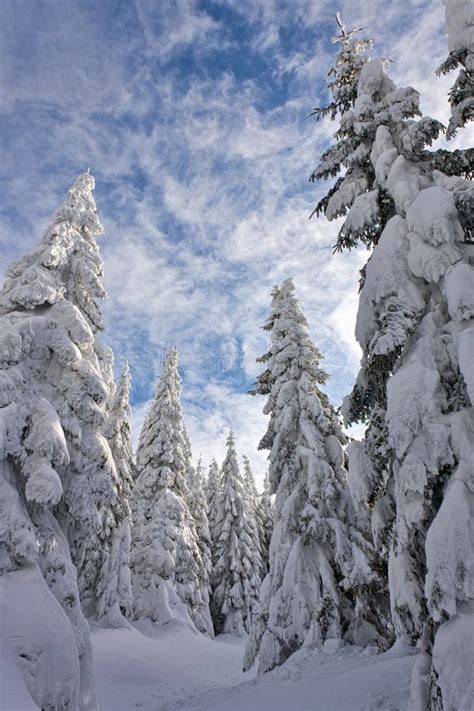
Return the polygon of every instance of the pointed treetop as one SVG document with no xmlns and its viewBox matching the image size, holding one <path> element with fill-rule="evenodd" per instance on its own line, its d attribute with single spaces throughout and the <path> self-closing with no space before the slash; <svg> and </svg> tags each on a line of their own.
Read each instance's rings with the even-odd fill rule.
<svg viewBox="0 0 474 711">
<path fill-rule="evenodd" d="M 29 253 L 6 269 L 6 278 L 0 294 L 0 309 L 26 308 L 31 310 L 38 306 L 58 305 L 56 310 L 71 311 L 78 307 L 93 333 L 103 328 L 102 316 L 98 302 L 107 296 L 102 282 L 103 264 L 94 238 L 103 232 L 92 193 L 95 183 L 92 175 L 85 173 L 77 178 L 60 207 L 54 212 L 52 220 L 45 230 L 40 243 Z"/>
<path fill-rule="evenodd" d="M 205 487 L 208 500 L 208 504 L 212 500 L 218 488 L 221 474 L 219 466 L 216 460 L 212 459 L 209 466 L 206 480 L 205 481 Z M 214 513 L 216 512 L 212 512 L 211 515 Z"/>
<path fill-rule="evenodd" d="M 130 413 L 129 399 L 129 395 L 131 383 L 131 376 L 128 362 L 124 357 L 122 370 L 113 396 L 111 410 L 116 409 L 120 406 L 124 407 Z"/>
<path fill-rule="evenodd" d="M 290 277 L 283 281 L 283 282 L 280 288 L 282 295 L 285 295 L 295 291 L 295 287 L 294 282 L 292 277 Z"/>
<path fill-rule="evenodd" d="M 340 11 L 338 11 L 335 16 L 340 32 L 340 34 L 335 36 L 331 40 L 333 44 L 339 43 L 343 45 L 348 43 L 351 37 L 356 33 L 362 31 L 362 27 L 350 30 L 346 30 Z"/>
<path fill-rule="evenodd" d="M 250 494 L 254 498 L 258 497 L 258 492 L 256 486 L 255 478 L 249 458 L 245 455 L 241 455 L 244 463 L 244 468 L 243 477 L 245 485 L 247 489 L 247 494 Z"/>
<path fill-rule="evenodd" d="M 119 379 L 118 388 L 125 387 L 129 388 L 131 381 L 131 376 L 129 364 L 127 359 L 123 357 L 122 362 L 122 370 Z"/>
<path fill-rule="evenodd" d="M 128 359 L 125 356 L 121 358 L 123 366 L 122 367 L 122 375 L 126 375 L 130 373 L 130 368 Z"/>
<path fill-rule="evenodd" d="M 220 474 L 220 469 L 218 464 L 215 458 L 213 458 L 209 465 L 207 477 L 206 486 L 210 486 L 219 478 Z"/>
<path fill-rule="evenodd" d="M 230 430 L 226 443 L 227 447 L 226 455 L 222 467 L 222 473 L 224 477 L 230 475 L 240 477 L 240 472 L 237 454 L 236 450 L 235 441 L 233 430 Z"/>
<path fill-rule="evenodd" d="M 179 397 L 181 392 L 181 380 L 178 373 L 179 355 L 177 348 L 172 346 L 166 353 L 162 371 L 160 376 L 157 381 L 155 392 L 155 398 L 162 392 L 163 387 L 177 390 Z"/>
<path fill-rule="evenodd" d="M 329 115 L 333 121 L 338 114 L 342 115 L 354 105 L 357 93 L 357 83 L 361 68 L 368 59 L 364 53 L 373 47 L 374 41 L 370 39 L 361 39 L 354 37 L 362 28 L 347 30 L 342 20 L 341 14 L 337 12 L 336 19 L 339 30 L 339 34 L 332 38 L 332 43 L 342 45 L 337 54 L 334 66 L 329 70 L 327 85 L 332 95 L 332 100 L 329 105 L 315 108 L 309 116 L 315 116 L 318 120 Z"/>
<path fill-rule="evenodd" d="M 167 352 L 165 360 L 165 367 L 170 368 L 177 369 L 179 362 L 179 352 L 175 346 L 171 346 Z"/>
</svg>

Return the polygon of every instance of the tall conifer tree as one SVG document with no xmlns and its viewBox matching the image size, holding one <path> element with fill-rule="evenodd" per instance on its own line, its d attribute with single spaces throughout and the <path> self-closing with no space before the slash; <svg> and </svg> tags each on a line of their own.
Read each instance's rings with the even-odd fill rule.
<svg viewBox="0 0 474 711">
<path fill-rule="evenodd" d="M 472 599 L 461 552 L 473 547 L 470 504 L 472 496 L 465 476 L 474 452 L 470 395 L 472 371 L 467 358 L 473 313 L 471 296 L 472 272 L 470 217 L 473 201 L 472 184 L 458 176 L 469 176 L 469 152 L 428 151 L 427 147 L 443 128 L 437 121 L 424 117 L 416 121 L 410 118 L 420 113 L 418 92 L 411 88 L 399 88 L 388 78 L 382 60 L 371 60 L 360 70 L 354 107 L 340 121 L 357 135 L 370 136 L 371 146 L 369 158 L 374 174 L 374 190 L 385 195 L 390 209 L 382 223 L 371 257 L 364 271 L 355 332 L 364 354 L 356 384 L 344 407 L 347 421 L 363 420 L 369 423 L 365 444 L 371 466 L 356 466 L 373 507 L 372 524 L 376 541 L 389 540 L 389 575 L 392 617 L 398 636 L 413 643 L 421 641 L 423 650 L 415 667 L 412 688 L 412 703 L 431 708 L 463 708 L 469 696 L 468 686 L 456 680 L 458 667 L 474 655 L 473 644 L 458 644 L 471 622 L 467 616 L 459 630 L 455 624 L 456 615 L 462 616 Z M 358 232 L 349 222 L 346 247 L 358 239 Z M 370 210 L 365 210 L 361 220 L 370 220 Z M 363 463 L 364 452 L 357 451 L 358 461 Z M 455 653 L 462 648 L 462 659 Z"/>
<path fill-rule="evenodd" d="M 365 612 L 357 603 L 354 611 L 350 600 L 376 581 L 376 576 L 370 569 L 368 559 L 372 552 L 371 545 L 348 525 L 343 446 L 346 440 L 335 411 L 320 388 L 328 377 L 319 367 L 321 354 L 309 338 L 307 322 L 295 297 L 293 281 L 289 279 L 273 290 L 272 311 L 264 327 L 271 333 L 272 349 L 260 359 L 267 367 L 258 380 L 254 392 L 268 396 L 264 411 L 270 418 L 267 431 L 260 443 L 260 448 L 270 450 L 269 480 L 272 493 L 276 493 L 274 526 L 270 547 L 269 573 L 262 585 L 259 614 L 254 624 L 245 655 L 244 667 L 249 668 L 258 655 L 259 671 L 267 671 L 280 664 L 305 643 L 321 644 L 328 638 L 347 638 L 356 641 L 362 636 L 378 640 L 377 630 L 365 617 Z"/>
<path fill-rule="evenodd" d="M 189 442 L 184 428 L 181 404 L 181 383 L 178 371 L 178 353 L 174 347 L 168 353 L 162 374 L 158 382 L 154 399 L 141 431 L 137 453 L 138 475 L 133 492 L 132 503 L 133 529 L 131 562 L 135 618 L 147 617 L 162 623 L 175 619 L 192 620 L 201 632 L 208 631 L 204 621 L 208 616 L 206 602 L 202 599 L 199 576 L 201 562 L 194 522 L 188 507 L 190 492 L 185 479 L 189 466 L 188 449 Z"/>
<path fill-rule="evenodd" d="M 261 544 L 262 566 L 262 581 L 268 572 L 270 542 L 273 529 L 274 507 L 271 499 L 269 487 L 268 472 L 264 481 L 264 488 L 262 494 L 259 496 L 257 505 L 258 509 L 258 515 L 261 526 Z"/>
<path fill-rule="evenodd" d="M 46 229 L 39 246 L 8 269 L 0 298 L 0 403 L 1 437 L 3 570 L 9 573 L 6 597 L 8 615 L 4 621 L 18 626 L 13 631 L 14 645 L 23 658 L 33 698 L 40 708 L 96 709 L 88 626 L 82 614 L 80 600 L 93 615 L 96 611 L 99 577 L 104 574 L 103 511 L 118 504 L 117 470 L 106 438 L 102 434 L 110 392 L 103 353 L 96 336 L 103 326 L 99 302 L 105 295 L 102 280 L 102 265 L 95 237 L 102 232 L 92 194 L 94 179 L 90 174 L 80 175 Z M 17 603 L 35 613 L 31 625 L 14 617 Z"/>
<path fill-rule="evenodd" d="M 222 466 L 221 482 L 215 501 L 215 515 L 213 533 L 213 558 L 211 612 L 216 633 L 220 634 L 225 633 L 240 636 L 249 631 L 259 593 L 261 564 L 257 526 L 249 510 L 244 488 L 243 479 L 239 468 L 233 433 L 231 432 L 227 440 L 227 454 Z"/>
<path fill-rule="evenodd" d="M 208 470 L 208 474 L 205 483 L 205 489 L 207 508 L 207 513 L 212 546 L 211 550 L 213 550 L 216 537 L 215 525 L 216 515 L 216 503 L 218 494 L 221 484 L 221 473 L 218 465 L 215 459 L 212 459 Z"/>
<path fill-rule="evenodd" d="M 199 457 L 196 468 L 188 467 L 187 481 L 190 493 L 189 504 L 190 512 L 194 522 L 200 556 L 199 570 L 198 574 L 203 605 L 203 625 L 207 634 L 213 636 L 213 627 L 209 609 L 211 589 L 210 584 L 210 578 L 212 566 L 211 555 L 211 538 L 207 513 L 207 503 L 204 491 L 204 481 L 202 461 Z"/>
<path fill-rule="evenodd" d="M 437 74 L 445 74 L 459 67 L 459 73 L 449 93 L 449 101 L 451 105 L 451 115 L 447 131 L 447 139 L 452 138 L 458 129 L 463 127 L 469 121 L 474 120 L 474 42 L 472 28 L 474 24 L 474 8 L 470 0 L 443 0 L 446 10 L 446 27 L 448 38 L 449 55 L 437 71 Z"/>
<path fill-rule="evenodd" d="M 121 626 L 126 618 L 131 617 L 133 606 L 130 573 L 131 518 L 130 500 L 133 487 L 135 458 L 132 445 L 130 421 L 131 413 L 129 398 L 131 379 L 128 363 L 126 360 L 109 408 L 104 429 L 104 434 L 108 441 L 113 455 L 116 468 L 118 496 L 116 504 L 104 513 L 104 527 L 106 535 L 110 540 L 107 558 L 101 572 L 98 595 L 98 615 L 102 622 L 114 626 Z"/>
</svg>

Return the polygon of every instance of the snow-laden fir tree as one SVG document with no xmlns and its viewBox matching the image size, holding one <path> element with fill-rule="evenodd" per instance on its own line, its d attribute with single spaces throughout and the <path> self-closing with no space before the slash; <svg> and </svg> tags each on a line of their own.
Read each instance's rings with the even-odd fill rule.
<svg viewBox="0 0 474 711">
<path fill-rule="evenodd" d="M 256 503 L 259 496 L 252 467 L 249 459 L 246 455 L 242 455 L 243 465 L 243 476 L 244 489 L 248 498 L 250 510 L 253 510 L 255 516 L 256 507 Z"/>
<path fill-rule="evenodd" d="M 420 114 L 418 93 L 412 88 L 397 88 L 385 73 L 383 62 L 378 60 L 364 64 L 360 71 L 353 106 L 340 117 L 341 131 L 349 128 L 356 143 L 363 136 L 369 159 L 368 171 L 373 173 L 372 189 L 355 199 L 346 216 L 342 230 L 345 238 L 338 246 L 351 248 L 360 238 L 360 225 L 372 225 L 369 231 L 377 235 L 370 243 L 377 244 L 383 234 L 385 238 L 384 246 L 378 246 L 362 273 L 362 291 L 356 335 L 364 352 L 361 369 L 351 396 L 346 400 L 344 409 L 347 422 L 362 420 L 368 424 L 365 440 L 352 464 L 353 479 L 359 479 L 353 490 L 366 491 L 367 502 L 372 510 L 371 522 L 376 546 L 382 554 L 388 554 L 389 541 L 394 526 L 397 494 L 391 466 L 393 440 L 389 435 L 386 413 L 387 403 L 387 383 L 425 308 L 423 281 L 426 277 L 416 265 L 411 276 L 403 241 L 403 222 L 397 221 L 397 214 L 403 219 L 413 197 L 419 190 L 430 186 L 441 168 L 447 175 L 469 175 L 472 170 L 472 151 L 456 151 L 452 154 L 442 150 L 429 153 L 426 148 L 442 129 L 440 123 L 426 117 L 414 122 L 413 117 Z M 472 199 L 460 180 L 451 185 L 458 217 L 466 235 L 472 234 Z M 451 246 L 441 243 L 433 244 L 428 269 L 432 269 L 435 281 L 439 278 L 437 272 L 450 264 L 453 254 Z M 421 573 L 414 599 L 418 599 L 418 621 L 412 634 L 414 640 L 421 631 L 423 612 Z M 365 203 L 372 192 L 386 206 L 382 214 Z M 420 259 L 425 249 L 413 234 L 412 263 Z M 423 541 L 411 541 L 423 559 Z M 406 616 L 407 625 L 398 625 L 398 632 L 411 627 Z M 400 614 L 398 604 L 393 612 L 395 623 Z M 410 579 L 415 577 L 410 569 L 407 574 Z M 406 605 L 400 608 L 404 617 Z"/>
<path fill-rule="evenodd" d="M 216 535 L 215 532 L 216 506 L 216 500 L 221 484 L 221 473 L 216 460 L 212 459 L 208 470 L 208 474 L 205 483 L 205 490 L 207 506 L 207 514 L 212 545 L 213 550 Z"/>
<path fill-rule="evenodd" d="M 282 663 L 304 644 L 321 644 L 329 638 L 376 642 L 379 636 L 374 624 L 369 623 L 359 602 L 359 594 L 378 581 L 370 569 L 368 557 L 373 553 L 370 543 L 348 525 L 343 444 L 346 440 L 334 409 L 320 389 L 328 377 L 319 367 L 321 355 L 309 337 L 307 322 L 296 299 L 292 280 L 288 279 L 273 291 L 272 308 L 264 328 L 271 332 L 271 350 L 259 360 L 267 365 L 258 380 L 254 392 L 268 396 L 264 411 L 270 418 L 267 431 L 260 443 L 260 448 L 270 450 L 269 476 L 271 491 L 275 496 L 274 527 L 271 540 L 269 572 L 262 585 L 259 614 L 252 629 L 245 655 L 244 668 L 249 668 L 258 656 L 259 671 L 267 671 Z"/>
<path fill-rule="evenodd" d="M 203 604 L 200 608 L 200 612 L 195 614 L 194 622 L 200 631 L 211 636 L 214 634 L 212 621 L 209 608 L 210 594 L 210 582 L 209 578 L 210 566 L 210 540 L 209 523 L 207 517 L 207 501 L 204 489 L 204 479 L 201 459 L 196 470 L 193 465 L 191 445 L 187 429 L 183 422 L 182 428 L 184 441 L 184 452 L 187 488 L 186 501 L 190 515 L 188 525 L 195 533 L 198 546 L 199 557 L 195 558 L 195 562 L 198 568 L 198 577 Z M 187 568 L 186 555 L 187 548 L 185 545 L 184 556 L 178 558 L 177 575 L 185 580 Z M 179 378 L 177 371 L 175 377 Z M 191 484 L 197 489 L 191 488 Z"/>
<path fill-rule="evenodd" d="M 113 455 L 117 473 L 118 498 L 116 504 L 104 513 L 104 525 L 106 537 L 110 542 L 106 555 L 106 562 L 102 567 L 98 589 L 98 616 L 103 624 L 110 626 L 122 626 L 125 618 L 131 617 L 133 607 L 130 572 L 131 518 L 130 500 L 133 487 L 135 462 L 131 436 L 129 395 L 131 384 L 131 378 L 128 364 L 126 360 L 108 411 L 104 429 L 104 434 L 109 443 Z"/>
<path fill-rule="evenodd" d="M 211 539 L 207 514 L 207 503 L 204 491 L 204 471 L 201 458 L 199 459 L 195 470 L 191 465 L 187 473 L 187 481 L 190 493 L 189 502 L 190 513 L 194 522 L 200 556 L 200 562 L 198 574 L 203 605 L 203 619 L 207 634 L 213 636 L 213 627 L 209 609 L 211 589 L 210 584 L 210 578 L 212 566 L 211 555 Z"/>
<path fill-rule="evenodd" d="M 352 246 L 358 239 L 368 245 L 376 242 L 390 207 L 385 195 L 373 188 L 375 176 L 369 157 L 372 137 L 368 132 L 355 132 L 353 113 L 357 95 L 357 84 L 360 73 L 368 58 L 367 52 L 373 47 L 373 41 L 356 37 L 359 30 L 347 30 L 338 12 L 336 16 L 339 32 L 332 42 L 340 45 L 334 64 L 328 75 L 328 86 L 333 100 L 326 106 L 314 109 L 313 114 L 319 119 L 328 116 L 333 120 L 340 116 L 340 124 L 332 145 L 323 153 L 317 166 L 310 177 L 310 181 L 325 180 L 343 173 L 316 206 L 312 214 L 324 214 L 329 221 L 348 214 L 339 232 L 336 246 L 338 250 Z"/>
<path fill-rule="evenodd" d="M 262 563 L 262 567 L 260 571 L 260 577 L 262 581 L 268 571 L 268 550 L 270 543 L 270 539 L 269 535 L 271 526 L 271 505 L 270 498 L 258 493 L 254 475 L 249 458 L 244 455 L 242 458 L 244 462 L 243 476 L 244 484 L 244 488 L 247 498 L 247 506 L 252 517 L 257 525 L 259 553 Z"/>
<path fill-rule="evenodd" d="M 259 505 L 259 496 L 252 467 L 250 461 L 246 455 L 243 455 L 243 478 L 244 490 L 247 500 L 247 508 L 251 517 L 253 518 L 256 524 L 258 533 L 258 551 L 262 564 L 262 568 L 259 572 L 260 579 L 263 579 L 263 569 L 262 544 L 264 537 L 264 524 Z"/>
<path fill-rule="evenodd" d="M 412 703 L 431 708 L 464 708 L 471 692 L 465 677 L 459 671 L 474 655 L 469 615 L 457 625 L 457 615 L 462 617 L 472 603 L 472 573 L 467 552 L 472 549 L 472 487 L 469 482 L 473 452 L 471 383 L 472 371 L 468 356 L 472 325 L 472 248 L 469 221 L 473 203 L 472 184 L 452 173 L 468 174 L 466 154 L 452 158 L 446 151 L 429 152 L 426 147 L 440 131 L 440 123 L 428 118 L 410 119 L 419 113 L 419 94 L 412 88 L 400 89 L 387 77 L 382 60 L 371 60 L 361 69 L 351 118 L 354 134 L 371 137 L 370 161 L 375 175 L 374 189 L 385 192 L 392 207 L 365 270 L 355 333 L 364 354 L 355 388 L 343 407 L 348 421 L 369 421 L 364 448 L 357 451 L 358 492 L 366 487 L 372 509 L 372 525 L 376 542 L 390 540 L 389 574 L 392 615 L 397 635 L 414 643 L 421 639 L 424 651 L 416 664 L 412 693 Z M 349 224 L 347 246 L 353 241 Z M 369 209 L 362 219 L 371 220 Z"/>
<path fill-rule="evenodd" d="M 380 102 L 376 108 L 364 102 L 364 97 L 358 97 L 359 77 L 369 61 L 367 53 L 374 43 L 356 38 L 358 30 L 347 30 L 338 16 L 340 34 L 333 40 L 340 45 L 334 67 L 329 74 L 335 74 L 335 81 L 329 84 L 333 97 L 331 118 L 339 122 L 334 145 L 322 155 L 319 165 L 310 177 L 314 181 L 336 176 L 345 170 L 316 208 L 317 215 L 322 213 L 330 220 L 344 216 L 336 246 L 339 250 L 352 248 L 361 242 L 370 247 L 377 244 L 384 227 L 395 211 L 392 197 L 376 176 L 371 154 L 378 124 L 384 117 L 398 127 L 419 112 L 417 94 L 412 88 L 396 90 L 389 105 L 385 100 L 395 88 L 386 75 L 380 87 Z M 393 521 L 392 492 L 386 488 L 389 466 L 389 453 L 385 425 L 385 384 L 392 365 L 392 358 L 377 353 L 377 343 L 356 383 L 350 402 L 346 402 L 346 418 L 349 422 L 364 419 L 367 425 L 364 447 L 373 464 L 369 470 L 360 469 L 359 475 L 364 477 L 370 506 L 375 508 L 374 519 L 378 521 L 374 533 L 377 547 L 385 547 L 388 532 Z M 408 303 L 404 319 L 408 323 L 414 307 Z M 351 99 L 342 103 L 337 101 L 339 91 Z M 341 71 L 345 63 L 357 68 L 350 72 Z M 434 122 L 429 128 L 434 136 L 440 126 Z M 361 287 L 364 283 L 366 266 L 361 272 Z M 390 319 L 392 313 L 388 304 L 386 319 Z M 383 165 L 379 163 L 378 170 L 383 171 Z"/>
<path fill-rule="evenodd" d="M 135 618 L 148 618 L 161 623 L 174 619 L 191 620 L 201 632 L 207 632 L 206 621 L 208 614 L 206 603 L 202 598 L 199 577 L 201 563 L 195 527 L 188 505 L 190 494 L 186 479 L 189 463 L 187 453 L 188 442 L 184 427 L 181 403 L 181 383 L 178 371 L 178 352 L 172 347 L 167 355 L 163 372 L 157 384 L 155 395 L 141 432 L 137 452 L 137 476 L 132 497 L 132 537 L 131 568 Z"/>
<path fill-rule="evenodd" d="M 451 105 L 451 115 L 447 131 L 447 139 L 452 138 L 458 129 L 463 127 L 468 121 L 474 121 L 474 6 L 471 0 L 443 0 L 446 10 L 446 26 L 449 54 L 446 60 L 437 70 L 437 74 L 445 74 L 460 66 L 458 75 L 449 93 L 449 101 Z"/>
<path fill-rule="evenodd" d="M 238 462 L 234 438 L 232 431 L 227 438 L 227 453 L 222 466 L 221 481 L 215 500 L 215 516 L 212 542 L 213 546 L 212 552 L 213 566 L 211 578 L 212 591 L 211 604 L 211 612 L 216 634 L 228 633 L 237 636 L 243 636 L 250 628 L 259 592 L 261 563 L 257 525 L 249 510 L 243 479 Z"/>
<path fill-rule="evenodd" d="M 178 541 L 175 577 L 179 596 L 187 602 L 188 608 L 190 608 L 193 621 L 199 632 L 213 636 L 213 627 L 209 607 L 209 584 L 206 560 L 201 558 L 201 548 L 195 520 L 191 510 L 196 504 L 188 484 L 189 480 L 194 480 L 195 470 L 192 461 L 192 451 L 188 432 L 181 415 L 181 426 L 180 430 L 182 435 L 185 473 L 183 495 L 186 504 L 184 524 L 185 535 Z M 174 381 L 174 389 L 181 394 L 181 381 L 177 367 L 172 370 L 171 376 Z M 198 590 L 199 594 L 197 594 L 194 572 L 195 568 L 197 572 Z M 204 540 L 204 555 L 207 556 L 206 545 Z M 192 533 L 193 541 L 189 539 L 188 531 Z"/>
<path fill-rule="evenodd" d="M 31 258 L 27 257 L 14 266 L 10 274 L 13 278 L 6 295 L 9 302 L 22 297 L 25 279 L 31 279 L 31 287 L 38 290 L 37 295 L 51 303 L 61 291 L 64 302 L 53 306 L 64 309 L 57 338 L 65 329 L 70 331 L 69 321 L 78 310 L 93 337 L 86 334 L 83 344 L 73 339 L 80 349 L 87 350 L 87 360 L 75 368 L 74 352 L 68 353 L 69 365 L 75 376 L 71 379 L 66 368 L 62 371 L 55 366 L 49 369 L 48 376 L 56 385 L 56 394 L 62 407 L 65 401 L 70 401 L 70 413 L 64 415 L 66 438 L 71 459 L 64 494 L 58 506 L 58 518 L 68 538 L 73 562 L 78 572 L 78 584 L 82 607 L 88 616 L 96 616 L 104 605 L 101 596 L 107 581 L 106 567 L 115 529 L 110 510 L 118 505 L 117 470 L 109 444 L 102 431 L 107 415 L 107 407 L 115 386 L 113 379 L 113 355 L 110 348 L 101 346 L 97 336 L 104 327 L 100 302 L 106 295 L 103 284 L 103 265 L 95 238 L 102 231 L 92 194 L 94 179 L 88 174 L 84 174 L 75 183 L 62 206 L 57 211 L 43 238 L 48 244 L 42 263 L 48 264 L 49 280 L 40 288 L 44 273 L 31 274 Z M 81 394 L 83 389 L 89 392 L 89 399 Z M 83 325 L 79 323 L 78 336 Z"/>
<path fill-rule="evenodd" d="M 265 477 L 263 492 L 259 495 L 257 505 L 258 512 L 257 514 L 260 525 L 261 537 L 260 535 L 262 565 L 262 581 L 268 572 L 269 558 L 269 552 L 271 537 L 273 529 L 274 508 L 269 489 L 268 472 Z"/>
<path fill-rule="evenodd" d="M 78 178 L 47 228 L 38 247 L 9 268 L 0 298 L 0 393 L 1 527 L 4 612 L 2 616 L 3 634 L 22 657 L 27 687 L 40 709 L 96 709 L 92 671 L 92 658 L 88 627 L 81 610 L 79 593 L 94 611 L 99 574 L 103 573 L 102 528 L 101 511 L 117 503 L 117 474 L 108 442 L 102 434 L 109 392 L 96 332 L 103 327 L 98 301 L 105 295 L 102 283 L 102 265 L 95 237 L 102 232 L 92 194 L 95 179 L 86 173 Z"/>
<path fill-rule="evenodd" d="M 393 492 L 396 513 L 389 565 L 392 614 L 398 635 L 415 642 L 421 638 L 424 652 L 416 666 L 412 692 L 413 704 L 425 704 L 433 709 L 464 708 L 471 694 L 467 681 L 458 678 L 460 665 L 474 662 L 474 639 L 463 645 L 453 620 L 471 605 L 474 598 L 469 560 L 473 549 L 471 467 L 474 455 L 471 384 L 472 374 L 469 339 L 474 332 L 472 290 L 474 274 L 470 241 L 459 216 L 474 199 L 472 185 L 460 178 L 448 177 L 419 158 L 420 146 L 415 144 L 411 157 L 399 151 L 398 145 L 406 146 L 414 134 L 413 126 L 397 127 L 381 124 L 378 128 L 372 156 L 375 165 L 383 163 L 385 167 L 377 178 L 392 195 L 397 214 L 388 222 L 366 270 L 366 283 L 362 289 L 356 334 L 363 348 L 365 364 L 372 351 L 391 361 L 393 374 L 386 387 L 386 422 L 389 445 L 394 449 L 387 488 Z M 360 78 L 359 93 L 376 104 L 384 68 L 375 61 L 369 76 Z M 463 637 L 474 619 L 470 616 L 459 625 Z"/>
</svg>

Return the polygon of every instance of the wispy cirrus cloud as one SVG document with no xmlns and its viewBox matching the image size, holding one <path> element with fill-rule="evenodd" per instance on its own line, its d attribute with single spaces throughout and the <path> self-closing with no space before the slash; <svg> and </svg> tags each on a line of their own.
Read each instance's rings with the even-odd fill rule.
<svg viewBox="0 0 474 711">
<path fill-rule="evenodd" d="M 254 359 L 269 348 L 267 336 L 259 327 L 267 315 L 272 285 L 292 275 L 315 339 L 326 357 L 324 366 L 332 375 L 327 391 L 337 405 L 352 385 L 359 354 L 353 335 L 359 270 L 366 256 L 361 250 L 345 255 L 331 254 L 338 224 L 307 218 L 323 187 L 308 184 L 308 177 L 334 128 L 328 121 L 317 124 L 306 116 L 328 97 L 324 79 L 333 60 L 334 6 L 329 0 L 252 0 L 192 0 L 83 3 L 75 0 L 6 0 L 2 7 L 3 39 L 0 48 L 2 68 L 2 163 L 0 174 L 4 211 L 0 219 L 0 268 L 35 244 L 50 215 L 77 174 L 90 166 L 97 179 L 96 199 L 106 231 L 101 241 L 109 299 L 105 306 L 107 337 L 117 354 L 129 357 L 134 378 L 135 429 L 139 428 L 167 347 L 173 343 L 181 350 L 185 410 L 196 454 L 222 457 L 226 430 L 233 425 L 241 449 L 251 457 L 261 478 L 266 458 L 256 447 L 265 427 L 262 399 L 245 394 L 260 369 Z M 340 7 L 350 27 L 364 25 L 367 35 L 377 39 L 377 52 L 394 60 L 390 73 L 402 84 L 411 83 L 422 92 L 424 110 L 445 121 L 449 111 L 445 94 L 451 78 L 434 79 L 434 71 L 446 53 L 442 3 L 420 0 L 404 3 L 383 3 L 383 12 L 367 0 L 356 4 L 343 0 Z M 424 48 L 413 62 L 413 46 Z"/>
</svg>

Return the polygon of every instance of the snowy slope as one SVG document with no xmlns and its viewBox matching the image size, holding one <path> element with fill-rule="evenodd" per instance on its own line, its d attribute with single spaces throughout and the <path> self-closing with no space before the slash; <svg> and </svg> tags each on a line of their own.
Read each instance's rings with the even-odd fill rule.
<svg viewBox="0 0 474 711">
<path fill-rule="evenodd" d="M 174 709 L 194 709 L 197 698 L 212 699 L 216 691 L 223 689 L 228 693 L 233 686 L 252 677 L 251 673 L 243 674 L 241 670 L 245 638 L 237 639 L 227 635 L 219 637 L 216 641 L 192 631 L 185 623 L 174 621 L 162 626 L 146 621 L 139 621 L 133 629 L 111 630 L 96 628 L 92 632 L 97 693 L 105 711 L 131 711 L 136 708 L 145 711 L 170 711 Z"/>
<path fill-rule="evenodd" d="M 406 708 L 411 670 L 414 659 L 413 650 L 401 645 L 382 655 L 371 655 L 354 648 L 331 649 L 329 642 L 322 653 L 304 650 L 294 655 L 282 668 L 258 678 L 251 673 L 241 673 L 244 640 L 225 636 L 218 637 L 215 641 L 192 632 L 183 624 L 175 622 L 158 628 L 146 623 L 139 623 L 140 630 L 92 630 L 98 696 L 105 711 L 131 711 L 136 708 L 145 711 L 294 711 L 377 711 L 401 711 Z"/>
<path fill-rule="evenodd" d="M 197 705 L 191 708 L 213 711 L 405 711 L 408 702 L 410 675 L 414 658 L 412 649 L 402 645 L 380 655 L 371 655 L 350 647 L 336 651 L 329 649 L 325 652 L 300 650 L 283 667 L 243 685 L 209 705 Z"/>
<path fill-rule="evenodd" d="M 97 692 L 104 711 L 262 711 L 406 711 L 411 671 L 414 660 L 413 649 L 398 645 L 387 653 L 378 655 L 349 646 L 338 648 L 338 644 L 328 640 L 322 652 L 303 649 L 293 655 L 282 667 L 257 678 L 252 671 L 245 674 L 241 671 L 245 639 L 224 635 L 214 640 L 194 632 L 184 623 L 175 621 L 163 626 L 141 621 L 129 629 L 92 628 L 92 637 Z M 1 655 L 0 676 L 0 708 L 4 711 L 33 711 L 36 707 L 29 697 L 18 669 L 8 650 Z"/>
</svg>

